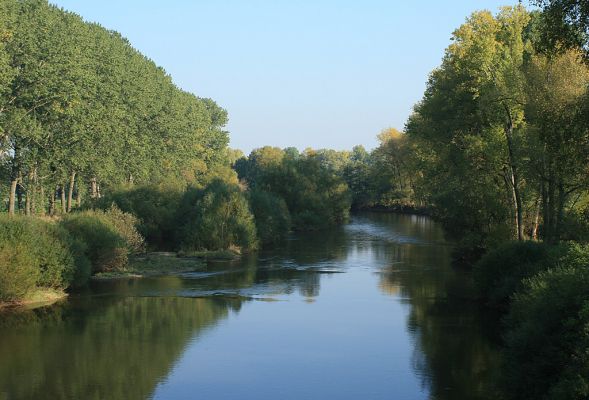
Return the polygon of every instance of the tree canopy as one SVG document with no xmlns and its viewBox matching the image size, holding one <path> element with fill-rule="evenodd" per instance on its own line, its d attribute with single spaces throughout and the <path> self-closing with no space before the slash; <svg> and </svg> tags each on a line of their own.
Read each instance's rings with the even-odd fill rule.
<svg viewBox="0 0 589 400">
<path fill-rule="evenodd" d="M 215 165 L 225 161 L 228 136 L 223 127 L 227 121 L 227 113 L 209 99 L 203 99 L 179 89 L 163 69 L 134 49 L 125 38 L 96 24 L 84 22 L 80 17 L 48 4 L 46 0 L 5 0 L 0 5 L 0 115 L 2 163 L 5 186 L 1 188 L 12 214 L 17 208 L 26 213 L 43 212 L 46 208 L 53 211 L 54 195 L 68 195 L 67 209 L 71 209 L 73 193 L 79 201 L 88 191 L 94 198 L 107 188 L 125 183 L 190 182 L 201 179 L 215 169 Z"/>
</svg>

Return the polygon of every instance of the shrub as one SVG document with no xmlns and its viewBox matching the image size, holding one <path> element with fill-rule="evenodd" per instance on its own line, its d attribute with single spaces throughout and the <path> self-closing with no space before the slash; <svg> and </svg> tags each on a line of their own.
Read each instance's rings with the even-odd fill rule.
<svg viewBox="0 0 589 400">
<path fill-rule="evenodd" d="M 278 196 L 268 192 L 255 190 L 250 193 L 250 205 L 255 218 L 255 223 L 260 241 L 264 244 L 274 243 L 285 238 L 290 229 L 291 223 L 290 215 L 288 209 L 284 200 Z"/>
<path fill-rule="evenodd" d="M 510 399 L 585 399 L 589 397 L 589 264 L 582 267 L 565 266 L 544 271 L 526 281 L 523 290 L 515 296 L 511 311 L 507 319 L 507 325 L 505 360 L 505 392 Z"/>
<path fill-rule="evenodd" d="M 93 273 L 123 269 L 127 264 L 130 245 L 126 242 L 125 237 L 119 231 L 105 212 L 97 211 L 85 211 L 79 213 L 71 214 L 63 218 L 61 223 L 70 233 L 74 237 L 81 239 L 86 245 L 84 252 L 86 256 L 90 260 Z"/>
<path fill-rule="evenodd" d="M 16 243 L 12 240 L 6 241 L 5 232 L 1 232 L 2 242 L 0 245 L 0 301 L 15 301 L 24 298 L 31 290 L 35 288 L 40 271 L 35 264 L 34 256 L 29 250 L 26 244 Z"/>
<path fill-rule="evenodd" d="M 173 238 L 176 227 L 175 218 L 183 193 L 176 187 L 153 186 L 141 186 L 116 190 L 108 196 L 99 200 L 95 206 L 107 211 L 114 203 L 121 211 L 138 217 L 137 229 L 151 247 L 161 249 L 173 249 L 175 245 Z"/>
<path fill-rule="evenodd" d="M 102 215 L 114 228 L 117 232 L 124 240 L 130 253 L 138 253 L 144 251 L 144 238 L 139 232 L 137 228 L 139 221 L 134 215 L 122 211 L 113 204 L 108 210 L 103 212 Z"/>
<path fill-rule="evenodd" d="M 54 223 L 35 218 L 0 216 L 0 301 L 19 301 L 37 286 L 58 289 L 62 289 L 68 287 L 76 275 L 76 261 L 80 261 L 80 266 L 84 268 L 84 259 L 81 254 L 75 252 L 77 244 L 61 227 Z"/>
<path fill-rule="evenodd" d="M 179 228 L 177 237 L 183 250 L 193 251 L 198 250 L 225 250 L 235 246 L 245 249 L 254 249 L 257 245 L 256 229 L 254 219 L 249 207 L 248 202 L 244 194 L 237 185 L 228 184 L 220 180 L 215 180 L 203 189 L 191 188 L 185 194 L 177 218 Z"/>
<path fill-rule="evenodd" d="M 484 255 L 475 265 L 473 271 L 474 280 L 481 296 L 491 307 L 503 308 L 507 306 L 512 295 L 522 287 L 522 279 L 530 277 L 547 268 L 556 261 L 554 252 L 547 245 L 535 242 L 510 242 L 502 245 Z"/>
<path fill-rule="evenodd" d="M 70 235 L 69 249 L 73 257 L 75 266 L 76 266 L 75 271 L 71 280 L 71 287 L 80 287 L 85 285 L 88 281 L 92 273 L 92 264 L 90 260 L 87 256 L 87 252 L 88 246 L 83 240 L 71 237 Z"/>
<path fill-rule="evenodd" d="M 252 151 L 247 160 L 243 159 L 238 162 L 235 167 L 239 172 L 240 178 L 245 179 L 251 188 L 275 194 L 285 201 L 292 219 L 292 227 L 296 230 L 316 230 L 343 223 L 348 219 L 351 202 L 351 193 L 343 178 L 335 173 L 332 168 L 325 167 L 321 156 L 311 151 L 303 155 L 284 151 L 277 148 L 266 147 Z"/>
</svg>

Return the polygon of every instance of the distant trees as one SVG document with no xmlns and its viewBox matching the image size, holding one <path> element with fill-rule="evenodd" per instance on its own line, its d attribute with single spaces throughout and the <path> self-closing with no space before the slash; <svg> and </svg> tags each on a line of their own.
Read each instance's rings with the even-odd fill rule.
<svg viewBox="0 0 589 400">
<path fill-rule="evenodd" d="M 194 188 L 190 189 L 184 194 L 177 216 L 177 237 L 181 249 L 190 251 L 207 250 L 227 250 L 233 247 L 245 250 L 256 250 L 258 243 L 255 221 L 250 209 L 247 197 L 238 185 L 226 183 L 220 180 L 214 180 L 212 183 L 201 189 Z"/>
<path fill-rule="evenodd" d="M 236 162 L 235 167 L 239 176 L 252 190 L 268 192 L 283 199 L 287 206 L 295 229 L 301 230 L 316 229 L 344 222 L 348 216 L 350 205 L 350 197 L 347 185 L 330 164 L 331 160 L 320 151 L 316 152 L 310 149 L 301 154 L 296 151 L 285 151 L 278 148 L 264 147 L 252 151 L 248 158 L 244 158 Z"/>
<path fill-rule="evenodd" d="M 191 181 L 209 172 L 226 158 L 227 133 L 221 129 L 227 121 L 226 112 L 209 99 L 202 99 L 178 89 L 163 70 L 133 48 L 125 38 L 96 24 L 87 23 L 75 14 L 66 12 L 41 0 L 5 0 L 0 6 L 0 152 L 3 183 L 0 190 L 9 212 L 31 214 L 65 212 L 80 204 L 86 196 L 97 197 L 107 188 L 122 184 Z"/>
</svg>

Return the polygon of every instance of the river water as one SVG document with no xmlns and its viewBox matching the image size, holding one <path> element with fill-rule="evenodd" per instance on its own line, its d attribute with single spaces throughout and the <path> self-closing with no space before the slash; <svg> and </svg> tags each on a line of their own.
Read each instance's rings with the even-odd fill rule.
<svg viewBox="0 0 589 400">
<path fill-rule="evenodd" d="M 249 256 L 237 262 L 210 263 L 203 271 L 178 276 L 93 283 L 88 290 L 54 306 L 25 311 L 0 314 L 0 399 L 398 399 L 493 399 L 493 381 L 498 370 L 499 358 L 491 324 L 486 322 L 475 301 L 470 276 L 449 266 L 451 249 L 438 225 L 423 216 L 366 213 L 354 216 L 348 225 L 328 231 L 293 235 L 282 248 Z"/>
</svg>

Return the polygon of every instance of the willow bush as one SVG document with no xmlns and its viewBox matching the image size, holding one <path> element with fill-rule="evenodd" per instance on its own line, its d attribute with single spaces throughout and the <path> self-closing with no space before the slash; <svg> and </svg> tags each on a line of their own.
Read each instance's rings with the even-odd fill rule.
<svg viewBox="0 0 589 400">
<path fill-rule="evenodd" d="M 87 262 L 80 250 L 80 244 L 69 235 L 67 231 L 54 222 L 42 220 L 37 218 L 13 217 L 2 215 L 0 219 L 0 301 L 15 301 L 23 299 L 31 292 L 38 287 L 61 289 L 67 288 L 76 278 L 78 265 L 83 269 Z"/>
</svg>

